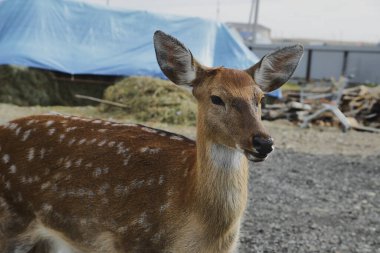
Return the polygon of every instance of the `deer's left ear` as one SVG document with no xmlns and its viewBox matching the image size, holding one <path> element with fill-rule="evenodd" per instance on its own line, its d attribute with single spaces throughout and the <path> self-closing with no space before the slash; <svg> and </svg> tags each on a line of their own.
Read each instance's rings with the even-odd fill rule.
<svg viewBox="0 0 380 253">
<path fill-rule="evenodd" d="M 158 63 L 160 67 L 163 72 L 170 80 L 176 84 L 181 85 L 187 85 L 192 86 L 193 82 L 204 68 L 195 60 L 192 54 L 189 49 L 185 47 L 182 43 L 172 36 L 168 35 L 161 31 L 156 31 L 154 35 L 154 46 Z"/>
<path fill-rule="evenodd" d="M 245 71 L 250 74 L 261 89 L 265 92 L 270 92 L 282 86 L 291 77 L 295 70 L 303 54 L 303 46 L 299 44 L 292 46 L 283 48 L 276 51 L 268 54 L 263 57 L 259 62 L 250 68 Z"/>
</svg>

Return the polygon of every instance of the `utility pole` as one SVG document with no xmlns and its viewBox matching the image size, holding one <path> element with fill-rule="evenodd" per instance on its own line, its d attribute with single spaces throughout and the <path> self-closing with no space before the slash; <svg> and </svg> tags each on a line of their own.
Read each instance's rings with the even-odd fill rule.
<svg viewBox="0 0 380 253">
<path fill-rule="evenodd" d="M 259 8 L 260 0 L 256 0 L 255 17 L 253 27 L 253 39 L 252 43 L 255 44 L 257 40 L 258 24 L 258 20 Z"/>
<path fill-rule="evenodd" d="M 259 5 L 259 1 L 261 0 L 252 0 L 250 11 L 249 19 L 248 22 L 248 26 L 251 27 L 252 38 L 251 43 L 254 44 L 256 43 L 258 27 L 258 21 Z M 255 12 L 253 24 L 252 23 L 253 15 L 253 11 L 255 8 Z"/>
</svg>

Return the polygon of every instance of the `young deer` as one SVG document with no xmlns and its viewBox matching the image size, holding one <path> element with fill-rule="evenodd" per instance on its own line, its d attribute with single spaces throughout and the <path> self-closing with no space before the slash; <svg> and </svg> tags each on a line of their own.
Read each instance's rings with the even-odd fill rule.
<svg viewBox="0 0 380 253">
<path fill-rule="evenodd" d="M 173 37 L 157 31 L 154 36 L 154 44 L 159 65 L 169 79 L 179 85 L 190 85 L 194 96 L 198 101 L 198 117 L 196 142 L 179 135 L 139 125 L 114 123 L 106 121 L 54 115 L 34 116 L 18 119 L 0 127 L 0 252 L 7 253 L 46 252 L 95 252 L 99 253 L 124 252 L 233 252 L 237 246 L 240 225 L 247 198 L 248 161 L 257 162 L 263 161 L 273 149 L 273 142 L 260 121 L 260 102 L 264 93 L 280 87 L 293 73 L 303 53 L 303 48 L 299 45 L 284 48 L 263 57 L 260 62 L 245 71 L 223 68 L 207 68 L 198 63 L 187 48 Z"/>
</svg>

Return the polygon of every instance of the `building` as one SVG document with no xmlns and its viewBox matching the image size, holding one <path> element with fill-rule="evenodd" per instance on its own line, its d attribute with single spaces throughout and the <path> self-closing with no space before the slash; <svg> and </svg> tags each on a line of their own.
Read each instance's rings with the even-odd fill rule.
<svg viewBox="0 0 380 253">
<path fill-rule="evenodd" d="M 253 24 L 243 23 L 230 22 L 226 24 L 231 28 L 237 31 L 243 39 L 245 41 L 252 41 L 253 37 L 253 33 L 254 29 Z M 271 42 L 271 29 L 267 27 L 260 24 L 259 25 L 258 23 L 257 28 L 256 42 L 260 44 L 270 44 Z"/>
</svg>

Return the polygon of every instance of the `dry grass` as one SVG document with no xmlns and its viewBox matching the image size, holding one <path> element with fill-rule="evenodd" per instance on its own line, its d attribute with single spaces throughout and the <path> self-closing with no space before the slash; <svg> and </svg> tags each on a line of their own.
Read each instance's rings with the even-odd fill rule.
<svg viewBox="0 0 380 253">
<path fill-rule="evenodd" d="M 120 108 L 104 104 L 100 108 L 102 112 L 109 112 L 117 115 L 121 114 L 130 116 L 139 121 L 151 121 L 172 124 L 195 125 L 196 109 L 196 105 L 195 100 L 189 91 L 170 82 L 159 79 L 144 77 L 130 77 L 122 80 L 114 85 L 107 88 L 104 95 L 104 99 L 110 101 L 124 104 L 128 108 Z"/>
</svg>

